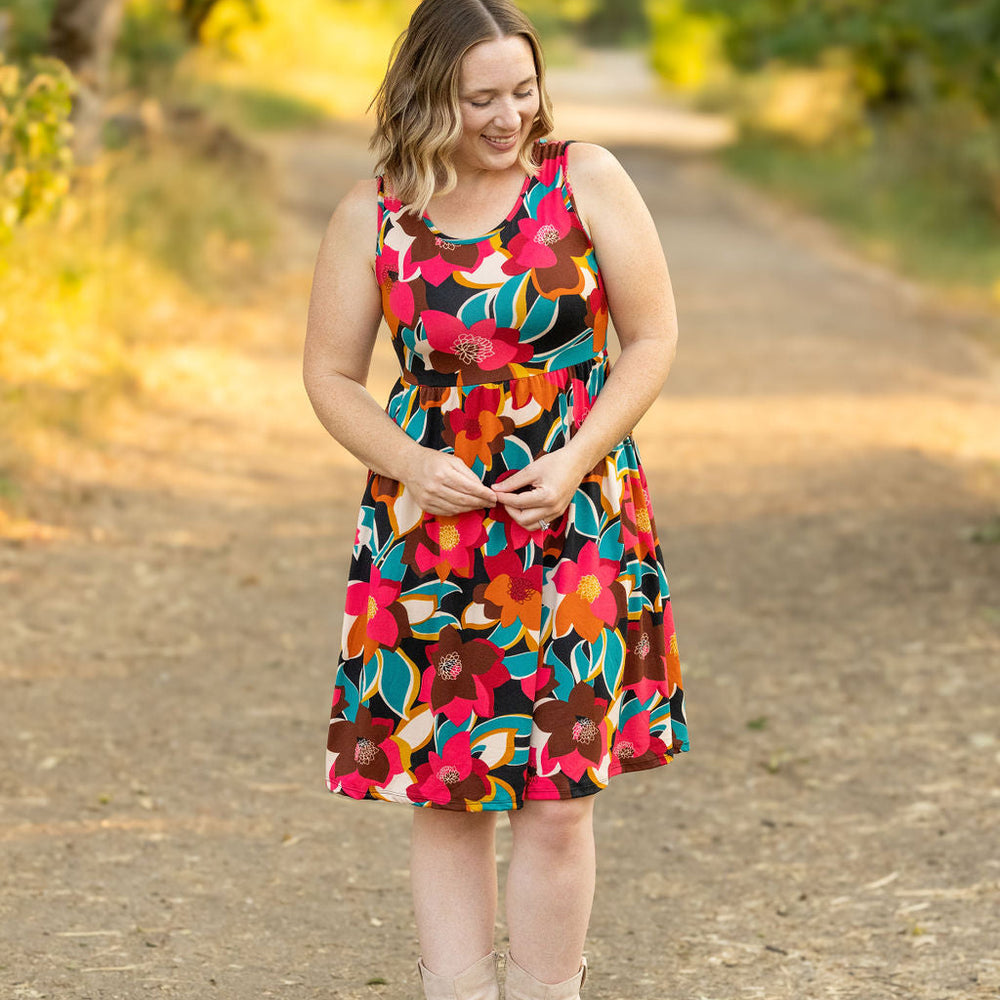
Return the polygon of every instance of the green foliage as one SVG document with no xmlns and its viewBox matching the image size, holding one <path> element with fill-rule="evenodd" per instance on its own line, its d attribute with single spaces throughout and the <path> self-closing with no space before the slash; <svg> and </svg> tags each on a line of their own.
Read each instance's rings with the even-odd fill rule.
<svg viewBox="0 0 1000 1000">
<path fill-rule="evenodd" d="M 117 66 L 122 73 L 126 85 L 146 92 L 163 86 L 169 79 L 188 47 L 183 24 L 167 0 L 132 0 L 126 7 L 115 54 Z"/>
<path fill-rule="evenodd" d="M 973 100 L 994 120 L 1000 116 L 1000 0 L 955 0 L 946 4 L 935 0 L 750 0 L 736 5 L 726 0 L 686 0 L 690 12 L 724 15 L 729 23 L 724 40 L 729 57 L 739 69 L 754 70 L 773 60 L 813 65 L 825 49 L 840 48 L 850 53 L 861 84 L 871 104 L 908 102 L 960 97 Z"/>
<path fill-rule="evenodd" d="M 883 119 L 876 121 L 871 144 L 863 149 L 810 148 L 759 133 L 747 133 L 738 144 L 724 151 L 723 159 L 737 171 L 780 197 L 835 221 L 846 237 L 869 257 L 929 285 L 990 294 L 1000 272 L 1000 221 L 994 214 L 983 211 L 973 187 L 954 181 L 943 149 L 937 162 L 922 160 L 915 151 L 923 129 L 909 121 Z"/>
<path fill-rule="evenodd" d="M 48 48 L 47 43 L 48 31 L 55 0 L 0 0 L 0 11 L 8 12 L 10 19 L 10 36 L 6 43 L 6 58 L 13 62 L 20 63 L 26 62 L 31 56 L 45 54 Z"/>
<path fill-rule="evenodd" d="M 31 219 L 48 215 L 57 207 L 68 190 L 72 158 L 70 143 L 72 128 L 68 121 L 74 84 L 71 76 L 63 63 L 55 59 L 35 56 L 25 71 L 11 64 L 0 64 L 0 241 L 8 241 L 19 226 Z"/>
<path fill-rule="evenodd" d="M 584 38 L 591 44 L 604 47 L 612 47 L 633 44 L 643 41 L 648 36 L 649 26 L 643 0 L 596 0 L 590 14 L 583 23 Z"/>
</svg>

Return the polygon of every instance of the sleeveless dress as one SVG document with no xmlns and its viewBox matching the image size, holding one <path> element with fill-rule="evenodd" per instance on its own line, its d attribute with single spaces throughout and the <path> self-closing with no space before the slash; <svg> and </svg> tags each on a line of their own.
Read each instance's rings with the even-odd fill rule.
<svg viewBox="0 0 1000 1000">
<path fill-rule="evenodd" d="M 424 514 L 402 483 L 368 471 L 352 554 L 327 751 L 327 787 L 346 796 L 463 811 L 518 809 L 529 799 L 567 799 L 597 793 L 616 774 L 661 766 L 688 747 L 681 676 L 668 587 L 645 477 L 634 442 L 629 435 L 585 476 L 566 511 L 545 530 L 526 531 L 510 518 L 502 504 L 450 516 Z M 564 443 L 577 431 L 608 376 L 607 305 L 595 251 L 577 214 L 566 170 L 566 143 L 539 141 L 535 155 L 542 169 L 526 179 L 517 203 L 500 226 L 478 238 L 457 239 L 439 233 L 429 218 L 402 213 L 379 177 L 376 275 L 401 372 L 385 410 L 406 433 L 421 444 L 456 454 L 489 486 Z"/>
</svg>

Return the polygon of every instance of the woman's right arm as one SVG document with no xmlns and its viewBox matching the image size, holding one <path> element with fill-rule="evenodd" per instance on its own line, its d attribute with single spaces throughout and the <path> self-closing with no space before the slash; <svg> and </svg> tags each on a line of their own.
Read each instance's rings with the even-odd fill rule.
<svg viewBox="0 0 1000 1000">
<path fill-rule="evenodd" d="M 317 416 L 329 433 L 371 470 L 407 485 L 421 509 L 440 516 L 493 505 L 497 498 L 459 458 L 413 442 L 366 389 L 371 357 L 382 315 L 380 290 L 375 279 L 373 253 L 377 224 L 377 200 L 374 180 L 358 183 L 340 203 L 331 218 L 318 253 L 310 298 L 303 366 L 304 385 Z"/>
</svg>

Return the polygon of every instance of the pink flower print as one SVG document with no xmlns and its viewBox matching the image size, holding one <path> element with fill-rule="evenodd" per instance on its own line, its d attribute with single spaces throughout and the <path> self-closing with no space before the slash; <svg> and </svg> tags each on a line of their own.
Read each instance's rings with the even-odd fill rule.
<svg viewBox="0 0 1000 1000">
<path fill-rule="evenodd" d="M 622 541 L 626 548 L 632 550 L 639 559 L 643 559 L 650 553 L 655 551 L 656 544 L 655 529 L 648 493 L 638 476 L 631 473 L 624 479 L 620 520 Z"/>
<path fill-rule="evenodd" d="M 461 372 L 467 377 L 499 371 L 513 362 L 521 362 L 530 358 L 532 351 L 531 345 L 519 343 L 518 329 L 497 327 L 495 320 L 489 319 L 479 321 L 468 327 L 456 317 L 441 311 L 425 309 L 421 316 L 428 343 L 431 348 L 430 363 L 435 370 L 448 373 Z"/>
<path fill-rule="evenodd" d="M 589 413 L 591 406 L 591 399 L 588 393 L 586 384 L 580 379 L 575 378 L 571 380 L 573 412 L 573 427 L 578 430 Z"/>
<path fill-rule="evenodd" d="M 560 561 L 553 575 L 553 581 L 561 598 L 556 609 L 555 623 L 557 636 L 574 629 L 589 642 L 595 642 L 602 630 L 618 621 L 618 596 L 612 588 L 620 571 L 620 562 L 601 558 L 596 542 L 588 541 L 574 559 L 567 558 Z"/>
<path fill-rule="evenodd" d="M 377 566 L 371 566 L 369 580 L 361 580 L 350 583 L 347 589 L 345 608 L 348 614 L 357 616 L 348 633 L 347 652 L 350 657 L 362 652 L 366 661 L 372 656 L 379 646 L 395 646 L 403 633 L 409 630 L 402 625 L 407 621 L 405 610 L 396 603 L 402 582 L 383 578 Z"/>
<path fill-rule="evenodd" d="M 664 742 L 650 733 L 650 714 L 644 711 L 636 714 L 617 732 L 611 751 L 609 776 L 632 770 L 638 770 L 664 761 L 667 755 L 667 749 Z"/>
<path fill-rule="evenodd" d="M 515 275 L 532 270 L 536 286 L 544 296 L 553 297 L 558 294 L 580 293 L 583 286 L 582 272 L 573 258 L 583 256 L 591 247 L 578 219 L 566 209 L 561 190 L 556 189 L 545 196 L 538 205 L 536 218 L 523 219 L 519 224 L 519 233 L 512 238 L 509 247 L 511 257 L 502 267 L 504 274 Z"/>
<path fill-rule="evenodd" d="M 572 793 L 569 781 L 565 774 L 558 772 L 546 777 L 541 776 L 529 768 L 526 774 L 524 796 L 524 800 L 559 800 L 572 798 Z"/>
<path fill-rule="evenodd" d="M 441 754 L 429 751 L 428 762 L 416 768 L 414 784 L 407 789 L 408 797 L 414 802 L 429 801 L 436 806 L 465 809 L 467 803 L 480 801 L 490 790 L 488 764 L 471 754 L 470 733 L 463 731 L 455 734 L 447 741 Z"/>
<path fill-rule="evenodd" d="M 421 277 L 428 283 L 436 287 L 459 271 L 470 272 L 476 270 L 482 262 L 493 250 L 492 244 L 487 240 L 469 243 L 450 241 L 445 237 L 430 230 L 424 220 L 417 218 L 411 212 L 397 218 L 396 222 L 405 233 L 413 239 L 402 260 L 402 269 L 408 276 L 418 270 Z"/>
<path fill-rule="evenodd" d="M 487 538 L 480 511 L 470 511 L 454 516 L 442 516 L 427 519 L 422 533 L 424 538 L 419 538 L 411 560 L 422 575 L 434 570 L 442 582 L 452 575 L 467 578 L 472 576 L 476 550 Z"/>
</svg>

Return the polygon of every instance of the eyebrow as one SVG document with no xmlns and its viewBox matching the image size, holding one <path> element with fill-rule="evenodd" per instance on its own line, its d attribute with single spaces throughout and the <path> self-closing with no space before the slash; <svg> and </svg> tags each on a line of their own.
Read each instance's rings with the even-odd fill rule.
<svg viewBox="0 0 1000 1000">
<path fill-rule="evenodd" d="M 466 92 L 468 96 L 482 94 L 491 94 L 499 92 L 494 88 L 479 88 L 479 89 Z M 537 75 L 533 75 L 515 84 L 515 88 L 519 88 L 535 82 L 537 79 Z"/>
</svg>

